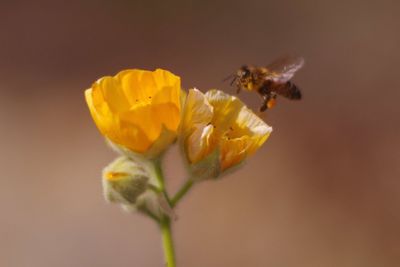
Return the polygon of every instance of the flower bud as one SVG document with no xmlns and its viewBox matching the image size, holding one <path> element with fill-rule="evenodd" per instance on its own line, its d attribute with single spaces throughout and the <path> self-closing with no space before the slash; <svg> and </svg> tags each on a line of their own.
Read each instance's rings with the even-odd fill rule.
<svg viewBox="0 0 400 267">
<path fill-rule="evenodd" d="M 131 158 L 129 157 L 123 156 L 118 158 L 103 170 L 103 189 L 106 200 L 113 203 L 119 203 L 127 211 L 139 211 L 156 219 L 161 219 L 164 215 L 172 217 L 173 213 L 165 197 L 159 189 L 157 184 L 156 173 L 154 170 L 154 162 L 153 162 L 142 157 Z"/>
<path fill-rule="evenodd" d="M 105 198 L 110 202 L 112 202 L 130 205 L 135 204 L 137 198 L 147 190 L 149 178 L 148 174 L 142 166 L 126 157 L 119 157 L 103 170 L 103 186 Z"/>
</svg>

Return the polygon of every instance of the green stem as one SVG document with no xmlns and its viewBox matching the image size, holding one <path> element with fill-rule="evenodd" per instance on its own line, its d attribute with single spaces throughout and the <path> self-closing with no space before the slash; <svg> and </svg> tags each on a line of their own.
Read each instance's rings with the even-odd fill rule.
<svg viewBox="0 0 400 267">
<path fill-rule="evenodd" d="M 160 229 L 161 229 L 163 249 L 164 249 L 164 256 L 166 263 L 166 267 L 176 267 L 174 249 L 171 228 L 171 222 L 169 217 L 163 215 L 163 218 L 159 220 Z M 162 192 L 170 205 L 172 207 L 170 199 L 166 190 L 162 167 L 161 166 L 161 158 L 154 160 L 154 168 L 158 184 L 158 190 Z"/>
<path fill-rule="evenodd" d="M 153 160 L 154 168 L 158 184 L 160 190 L 163 191 L 165 190 L 165 185 L 163 176 L 163 172 L 161 166 L 161 160 L 160 158 Z"/>
<path fill-rule="evenodd" d="M 180 201 L 182 197 L 186 195 L 186 194 L 193 185 L 194 184 L 193 180 L 189 179 L 185 182 L 185 183 L 174 196 L 170 201 L 171 207 L 173 207 Z"/>
<path fill-rule="evenodd" d="M 158 182 L 159 189 L 164 195 L 168 203 L 171 205 L 171 201 L 169 196 L 166 190 L 165 185 L 164 179 L 163 172 L 161 165 L 161 158 L 154 160 L 154 168 L 156 173 L 156 177 Z"/>
<path fill-rule="evenodd" d="M 164 256 L 166 263 L 166 267 L 176 267 L 175 256 L 173 243 L 172 236 L 170 219 L 168 218 L 164 218 L 160 223 L 161 230 L 162 236 L 162 240 L 164 251 Z"/>
</svg>

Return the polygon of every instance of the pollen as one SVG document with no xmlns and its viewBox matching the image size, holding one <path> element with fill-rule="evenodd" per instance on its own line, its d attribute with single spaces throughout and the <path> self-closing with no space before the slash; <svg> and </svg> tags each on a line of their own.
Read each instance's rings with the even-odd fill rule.
<svg viewBox="0 0 400 267">
<path fill-rule="evenodd" d="M 270 99 L 267 103 L 267 105 L 269 109 L 273 108 L 276 104 L 276 100 L 274 99 Z"/>
</svg>

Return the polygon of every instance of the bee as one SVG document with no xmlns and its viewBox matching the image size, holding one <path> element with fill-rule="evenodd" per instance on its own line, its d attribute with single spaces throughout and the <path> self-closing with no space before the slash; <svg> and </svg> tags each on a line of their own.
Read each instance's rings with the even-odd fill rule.
<svg viewBox="0 0 400 267">
<path fill-rule="evenodd" d="M 295 84 L 290 81 L 294 75 L 304 64 L 304 59 L 300 57 L 293 58 L 285 57 L 277 60 L 265 67 L 258 67 L 245 65 L 240 68 L 234 76 L 231 85 L 236 81 L 237 91 L 238 94 L 243 89 L 258 92 L 263 99 L 263 103 L 259 110 L 262 112 L 273 107 L 276 103 L 276 99 L 278 95 L 285 97 L 292 100 L 300 100 L 302 96 L 300 89 Z"/>
</svg>

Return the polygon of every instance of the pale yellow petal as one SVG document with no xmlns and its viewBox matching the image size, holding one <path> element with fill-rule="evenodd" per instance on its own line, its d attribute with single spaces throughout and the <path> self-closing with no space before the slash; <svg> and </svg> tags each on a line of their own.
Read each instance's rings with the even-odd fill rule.
<svg viewBox="0 0 400 267">
<path fill-rule="evenodd" d="M 237 118 L 236 123 L 239 127 L 243 128 L 247 128 L 251 134 L 252 135 L 260 135 L 260 136 L 268 134 L 272 131 L 272 127 L 271 127 L 255 114 L 248 108 L 247 107 L 243 107 L 240 111 Z"/>
<path fill-rule="evenodd" d="M 221 143 L 221 153 L 222 167 L 225 169 L 235 165 L 239 163 L 252 154 L 263 144 L 270 134 L 273 129 L 264 122 L 264 121 L 254 114 L 251 110 L 244 106 L 240 110 L 238 115 L 234 123 L 226 133 Z"/>
<path fill-rule="evenodd" d="M 200 91 L 196 89 L 191 89 L 188 94 L 186 98 L 183 117 L 182 122 L 182 130 L 184 133 L 184 135 L 190 134 L 193 130 L 196 125 L 206 125 L 212 122 L 213 114 L 213 108 L 208 102 L 204 95 Z"/>
<path fill-rule="evenodd" d="M 221 133 L 228 129 L 232 125 L 236 118 L 240 110 L 244 105 L 239 99 L 235 97 L 218 90 L 209 90 L 205 95 L 206 99 L 213 108 L 213 118 L 212 122 L 215 127 L 216 125 L 217 131 L 221 132 Z"/>
<path fill-rule="evenodd" d="M 215 145 L 211 143 L 211 137 L 214 129 L 212 125 L 209 125 L 204 127 L 202 126 L 197 127 L 193 132 L 188 138 L 186 142 L 187 146 L 187 152 L 188 158 L 190 163 L 195 163 L 204 158 L 215 148 Z"/>
<path fill-rule="evenodd" d="M 246 158 L 248 154 L 248 150 L 251 145 L 251 139 L 247 136 L 241 136 L 243 137 L 232 139 L 222 138 L 220 148 L 221 146 L 221 167 L 223 171 L 231 167 L 240 163 Z"/>
</svg>

